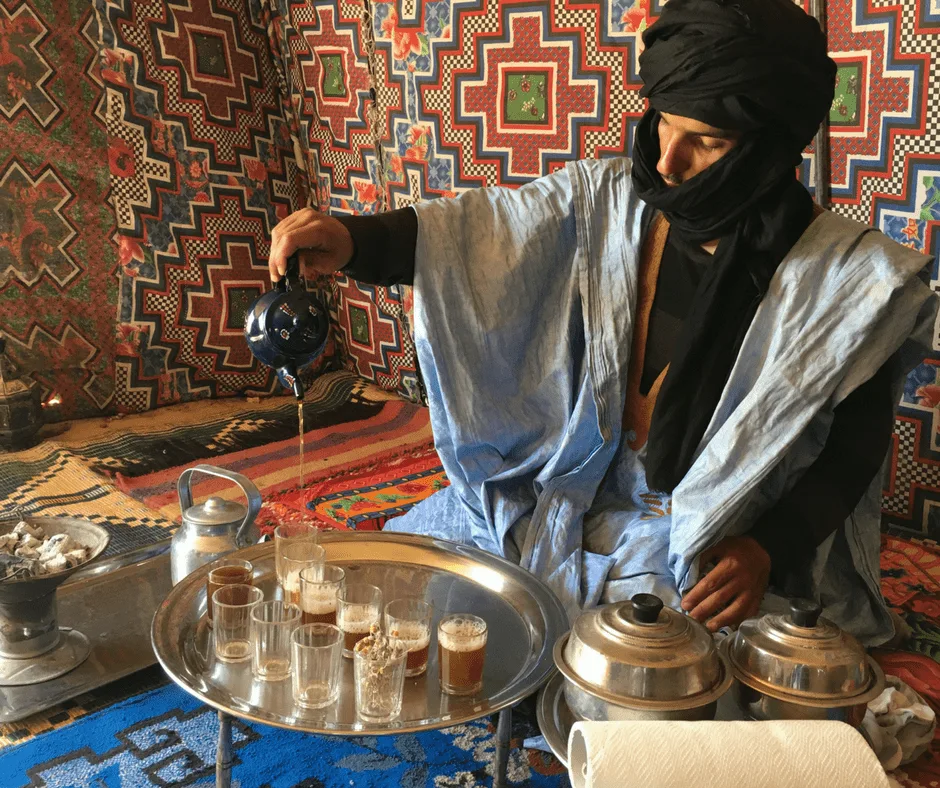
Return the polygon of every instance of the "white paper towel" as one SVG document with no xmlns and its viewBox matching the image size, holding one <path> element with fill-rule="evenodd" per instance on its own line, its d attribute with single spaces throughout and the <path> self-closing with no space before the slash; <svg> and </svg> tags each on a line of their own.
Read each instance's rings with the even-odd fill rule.
<svg viewBox="0 0 940 788">
<path fill-rule="evenodd" d="M 568 743 L 569 773 L 573 788 L 888 788 L 889 782 L 877 758 L 858 731 L 843 722 L 829 721 L 720 722 L 648 722 L 575 722 Z"/>
</svg>

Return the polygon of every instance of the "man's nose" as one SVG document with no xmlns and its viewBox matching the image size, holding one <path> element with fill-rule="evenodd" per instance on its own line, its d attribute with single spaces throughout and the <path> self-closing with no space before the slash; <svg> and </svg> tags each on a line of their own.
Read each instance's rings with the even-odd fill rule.
<svg viewBox="0 0 940 788">
<path fill-rule="evenodd" d="M 681 147 L 677 139 L 670 139 L 661 150 L 661 154 L 657 166 L 657 170 L 661 176 L 668 179 L 672 179 L 682 174 L 687 169 L 687 162 L 682 154 Z"/>
</svg>

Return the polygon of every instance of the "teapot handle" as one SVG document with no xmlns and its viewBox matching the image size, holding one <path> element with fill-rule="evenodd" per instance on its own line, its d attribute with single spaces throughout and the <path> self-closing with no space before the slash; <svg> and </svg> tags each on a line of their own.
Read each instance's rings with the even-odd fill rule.
<svg viewBox="0 0 940 788">
<path fill-rule="evenodd" d="M 182 515 L 194 504 L 191 489 L 191 477 L 196 472 L 227 479 L 238 485 L 244 493 L 248 502 L 248 511 L 236 534 L 235 541 L 239 547 L 246 546 L 250 543 L 244 541 L 249 530 L 262 507 L 262 498 L 260 492 L 254 483 L 244 475 L 221 468 L 205 464 L 200 464 L 184 470 L 179 479 L 177 487 Z"/>
<path fill-rule="evenodd" d="M 300 287 L 301 273 L 299 255 L 297 251 L 287 259 L 287 265 L 285 273 L 278 281 L 275 285 L 275 289 L 279 292 L 288 292 L 294 287 Z"/>
</svg>

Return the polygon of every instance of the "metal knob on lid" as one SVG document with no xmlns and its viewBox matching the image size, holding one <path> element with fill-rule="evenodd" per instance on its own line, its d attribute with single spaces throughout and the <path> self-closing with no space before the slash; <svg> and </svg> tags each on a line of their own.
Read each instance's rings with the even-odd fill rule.
<svg viewBox="0 0 940 788">
<path fill-rule="evenodd" d="M 744 622 L 730 641 L 728 654 L 737 678 L 754 689 L 784 697 L 798 697 L 836 702 L 843 700 L 857 702 L 859 696 L 870 691 L 876 679 L 876 674 L 862 646 L 850 635 L 822 616 L 822 609 L 816 602 L 795 598 L 787 615 L 768 615 Z"/>
<path fill-rule="evenodd" d="M 716 649 L 710 633 L 699 623 L 677 611 L 664 606 L 661 599 L 651 594 L 638 594 L 629 601 L 608 605 L 582 613 L 576 620 L 570 633 L 562 638 L 556 647 L 556 664 L 561 672 L 584 691 L 618 704 L 633 707 L 677 709 L 710 703 L 724 692 L 731 680 L 730 673 Z"/>
<path fill-rule="evenodd" d="M 238 502 L 226 500 L 220 497 L 212 496 L 203 503 L 192 506 L 186 510 L 184 516 L 187 522 L 203 526 L 224 525 L 241 521 L 245 516 L 247 511 L 246 507 Z"/>
</svg>

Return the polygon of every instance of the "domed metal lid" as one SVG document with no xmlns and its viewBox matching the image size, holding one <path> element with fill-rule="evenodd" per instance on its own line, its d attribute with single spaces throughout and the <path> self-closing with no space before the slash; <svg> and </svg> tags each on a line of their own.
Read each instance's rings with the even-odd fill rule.
<svg viewBox="0 0 940 788">
<path fill-rule="evenodd" d="M 245 519 L 248 509 L 240 503 L 213 496 L 201 504 L 194 505 L 187 509 L 183 516 L 184 523 L 190 523 L 202 526 L 210 526 L 239 524 Z"/>
<path fill-rule="evenodd" d="M 880 671 L 876 671 L 859 642 L 826 618 L 821 618 L 822 609 L 817 603 L 802 599 L 793 599 L 787 615 L 769 615 L 745 621 L 729 641 L 728 655 L 736 677 L 748 686 L 781 699 L 826 701 L 833 705 L 843 701 L 854 703 L 860 702 L 860 696 L 870 693 L 878 682 Z"/>
<path fill-rule="evenodd" d="M 616 603 L 584 612 L 577 618 L 571 631 L 559 641 L 555 651 L 556 665 L 565 676 L 586 691 L 613 703 L 629 707 L 672 709 L 695 708 L 716 699 L 729 687 L 731 676 L 707 629 L 693 619 L 663 605 L 662 599 L 650 594 L 638 594 L 628 602 Z"/>
</svg>

